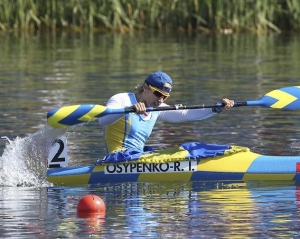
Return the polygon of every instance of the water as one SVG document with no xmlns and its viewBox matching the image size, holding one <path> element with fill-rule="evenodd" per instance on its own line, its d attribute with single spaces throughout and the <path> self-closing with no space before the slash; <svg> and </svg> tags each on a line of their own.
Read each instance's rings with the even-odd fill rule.
<svg viewBox="0 0 300 239">
<path fill-rule="evenodd" d="M 169 104 L 211 104 L 225 96 L 239 101 L 255 100 L 274 89 L 299 84 L 299 35 L 191 35 L 150 32 L 129 34 L 77 34 L 65 33 L 29 35 L 0 34 L 0 96 L 1 136 L 0 147 L 2 151 L 0 166 L 1 193 L 0 206 L 0 236 L 4 238 L 66 238 L 105 237 L 128 238 L 137 237 L 161 238 L 174 237 L 180 238 L 219 237 L 297 237 L 299 229 L 297 221 L 299 213 L 299 187 L 288 182 L 262 183 L 253 184 L 221 182 L 217 184 L 201 183 L 126 183 L 102 185 L 95 187 L 55 187 L 45 180 L 45 161 L 52 139 L 65 132 L 46 127 L 46 113 L 51 109 L 67 105 L 91 103 L 103 105 L 113 93 L 133 90 L 151 71 L 162 70 L 170 74 L 175 82 Z M 205 121 L 177 124 L 159 123 L 147 143 L 157 149 L 197 140 L 203 142 L 246 146 L 261 154 L 282 155 L 299 155 L 299 128 L 298 111 L 287 111 L 258 107 L 242 107 L 233 109 Z M 68 138 L 70 165 L 90 164 L 104 155 L 104 144 L 101 130 L 95 121 L 86 125 L 72 128 L 66 133 Z M 90 192 L 103 198 L 107 207 L 106 217 L 91 219 L 77 217 L 76 207 L 79 199 Z"/>
<path fill-rule="evenodd" d="M 165 238 L 173 237 L 180 238 L 206 238 L 210 235 L 214 238 L 251 237 L 259 238 L 280 237 L 298 237 L 300 226 L 297 222 L 299 215 L 299 189 L 295 187 L 278 185 L 273 187 L 267 186 L 247 186 L 243 184 L 219 185 L 180 183 L 135 183 L 133 184 L 124 184 L 100 186 L 96 188 L 37 188 L 33 189 L 25 188 L 11 188 L 1 189 L 1 228 L 0 237 L 5 238 L 97 238 L 101 237 L 118 238 Z M 77 216 L 76 206 L 81 197 L 90 193 L 101 196 L 106 202 L 107 212 L 105 217 L 87 218 L 81 218 Z"/>
<path fill-rule="evenodd" d="M 46 179 L 46 174 L 48 163 L 48 155 L 55 139 L 63 135 L 66 131 L 66 129 L 53 129 L 46 125 L 45 126 L 33 134 L 23 137 L 24 138 L 16 137 L 13 141 L 4 135 L 3 139 L 7 140 L 6 147 L 0 159 L 0 186 L 40 186 L 52 186 Z"/>
</svg>

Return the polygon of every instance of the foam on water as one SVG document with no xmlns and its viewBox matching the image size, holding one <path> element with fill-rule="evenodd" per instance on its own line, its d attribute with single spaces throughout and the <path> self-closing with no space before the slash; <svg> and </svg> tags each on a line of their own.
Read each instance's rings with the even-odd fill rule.
<svg viewBox="0 0 300 239">
<path fill-rule="evenodd" d="M 46 180 L 47 160 L 53 140 L 66 133 L 67 129 L 54 129 L 46 125 L 35 133 L 22 138 L 18 137 L 13 140 L 11 140 L 4 136 L 2 138 L 7 140 L 6 146 L 0 159 L 0 186 L 15 187 L 19 186 L 26 187 L 44 187 L 53 186 Z"/>
</svg>

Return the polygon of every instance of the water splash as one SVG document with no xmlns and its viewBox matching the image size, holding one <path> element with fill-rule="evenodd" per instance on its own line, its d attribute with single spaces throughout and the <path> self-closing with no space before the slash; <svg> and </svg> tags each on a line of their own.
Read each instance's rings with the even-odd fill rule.
<svg viewBox="0 0 300 239">
<path fill-rule="evenodd" d="M 9 140 L 6 136 L 2 137 L 8 141 L 6 145 L 3 153 L 0 159 L 0 186 L 3 187 L 44 187 L 53 186 L 46 180 L 47 162 L 47 158 L 51 147 L 54 140 L 66 133 L 67 129 L 54 129 L 46 125 L 35 133 L 22 138 L 18 137 L 13 140 Z"/>
</svg>

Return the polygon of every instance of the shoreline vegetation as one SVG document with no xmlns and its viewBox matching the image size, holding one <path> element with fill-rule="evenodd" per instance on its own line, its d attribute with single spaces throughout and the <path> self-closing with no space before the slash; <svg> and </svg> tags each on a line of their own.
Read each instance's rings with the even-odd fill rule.
<svg viewBox="0 0 300 239">
<path fill-rule="evenodd" d="M 293 31 L 295 32 L 300 30 L 300 0 L 65 0 L 0 0 L 0 31 L 4 32 L 19 31 L 31 32 L 56 31 L 60 30 L 77 31 L 106 32 L 113 31 L 122 32 L 146 30 L 164 30 L 188 32 L 202 32 L 206 33 L 219 32 L 227 34 L 241 32 L 267 33 L 272 32 L 279 33 L 283 31 Z"/>
</svg>

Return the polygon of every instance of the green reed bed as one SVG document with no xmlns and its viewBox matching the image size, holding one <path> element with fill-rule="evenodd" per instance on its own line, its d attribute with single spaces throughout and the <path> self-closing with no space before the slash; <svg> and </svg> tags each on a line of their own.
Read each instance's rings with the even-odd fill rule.
<svg viewBox="0 0 300 239">
<path fill-rule="evenodd" d="M 142 29 L 179 30 L 196 30 L 209 32 L 212 31 L 219 31 L 227 33 L 239 31 L 265 32 L 272 31 L 279 32 L 283 30 L 293 30 L 295 31 L 300 29 L 300 0 L 0 0 L 0 29 L 3 31 L 8 31 L 12 29 L 21 30 L 45 30 L 66 29 L 82 31 L 86 29 L 94 31 L 105 30 L 124 31 Z"/>
</svg>

